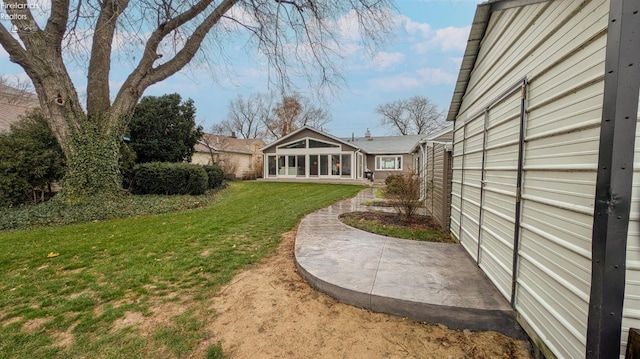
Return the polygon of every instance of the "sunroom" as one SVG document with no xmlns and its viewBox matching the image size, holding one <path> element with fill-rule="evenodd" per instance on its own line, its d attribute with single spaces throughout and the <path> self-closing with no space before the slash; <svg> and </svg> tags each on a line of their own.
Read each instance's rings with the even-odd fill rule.
<svg viewBox="0 0 640 359">
<path fill-rule="evenodd" d="M 364 156 L 358 149 L 339 139 L 333 137 L 310 128 L 303 128 L 262 149 L 265 156 L 265 178 L 344 179 L 357 179 L 363 177 L 364 169 Z"/>
</svg>

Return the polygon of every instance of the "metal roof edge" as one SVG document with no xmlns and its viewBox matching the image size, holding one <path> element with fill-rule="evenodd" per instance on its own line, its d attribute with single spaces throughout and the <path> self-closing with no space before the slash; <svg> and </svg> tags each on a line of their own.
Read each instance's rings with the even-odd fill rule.
<svg viewBox="0 0 640 359">
<path fill-rule="evenodd" d="M 454 90 L 446 121 L 454 121 L 458 115 L 464 95 L 466 91 L 475 63 L 491 17 L 491 14 L 495 11 L 550 1 L 551 0 L 491 0 L 478 5 L 474 17 L 469 37 Z"/>
<path fill-rule="evenodd" d="M 465 93 L 477 58 L 481 43 L 485 34 L 491 14 L 491 3 L 482 3 L 477 6 L 469 36 L 456 83 L 448 113 L 446 119 L 448 121 L 454 121 L 460 109 L 463 97 Z"/>
</svg>

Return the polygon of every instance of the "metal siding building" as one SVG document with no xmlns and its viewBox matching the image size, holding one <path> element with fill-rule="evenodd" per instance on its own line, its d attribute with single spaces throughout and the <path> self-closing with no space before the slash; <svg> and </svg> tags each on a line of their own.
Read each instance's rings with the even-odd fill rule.
<svg viewBox="0 0 640 359">
<path fill-rule="evenodd" d="M 599 156 L 601 133 L 607 86 L 605 66 L 608 55 L 608 33 L 612 3 L 604 0 L 576 1 L 505 0 L 485 2 L 478 7 L 447 120 L 454 121 L 451 231 L 505 297 L 511 301 L 521 324 L 546 355 L 564 358 L 576 358 L 592 355 L 588 337 L 590 322 L 596 320 L 593 297 L 592 279 L 594 223 Z M 620 343 L 623 355 L 629 327 L 640 327 L 640 174 L 639 146 L 636 140 L 632 196 L 627 243 L 626 291 Z M 638 1 L 617 1 L 627 6 L 626 12 L 637 22 Z M 637 91 L 637 83 L 628 90 Z"/>
<path fill-rule="evenodd" d="M 450 226 L 451 208 L 451 189 L 452 177 L 451 156 L 453 128 L 446 128 L 421 140 L 413 149 L 414 157 L 414 166 L 418 171 L 421 178 L 421 197 L 428 212 L 445 231 L 449 231 Z"/>
</svg>

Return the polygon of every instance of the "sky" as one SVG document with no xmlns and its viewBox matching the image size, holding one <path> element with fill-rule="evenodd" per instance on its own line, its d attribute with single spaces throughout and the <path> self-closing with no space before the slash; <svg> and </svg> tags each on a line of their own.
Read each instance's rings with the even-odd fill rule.
<svg viewBox="0 0 640 359">
<path fill-rule="evenodd" d="M 476 7 L 480 0 L 396 0 L 397 11 L 394 15 L 393 33 L 385 45 L 369 56 L 363 56 L 361 51 L 355 51 L 344 54 L 343 71 L 344 84 L 331 96 L 319 99 L 316 92 L 305 82 L 298 82 L 298 92 L 327 110 L 332 120 L 323 130 L 337 137 L 363 136 L 367 129 L 376 137 L 390 134 L 389 129 L 380 125 L 380 116 L 375 112 L 376 106 L 417 95 L 426 97 L 445 113 L 448 109 Z M 252 58 L 241 44 L 230 44 L 225 50 L 231 60 L 219 66 L 208 66 L 194 65 L 147 89 L 144 95 L 159 96 L 170 93 L 179 93 L 183 99 L 192 98 L 196 108 L 196 123 L 203 126 L 205 132 L 209 132 L 213 125 L 226 119 L 230 102 L 242 94 L 245 98 L 259 92 L 266 92 L 274 88 L 269 83 L 264 64 L 258 56 Z M 27 79 L 26 75 L 20 67 L 10 62 L 7 54 L 0 46 L 0 74 L 10 78 Z M 112 93 L 116 93 L 119 86 L 127 75 L 127 64 L 119 60 L 114 62 L 111 75 Z M 69 65 L 69 71 L 81 95 L 86 85 L 85 70 Z M 10 22 L 0 17 L 0 21 L 9 28 Z M 213 62 L 218 65 L 223 63 L 214 58 Z"/>
</svg>

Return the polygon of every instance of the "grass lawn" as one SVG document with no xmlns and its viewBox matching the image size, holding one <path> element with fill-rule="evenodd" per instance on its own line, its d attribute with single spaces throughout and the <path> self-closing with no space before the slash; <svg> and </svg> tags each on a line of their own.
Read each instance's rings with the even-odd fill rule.
<svg viewBox="0 0 640 359">
<path fill-rule="evenodd" d="M 165 214 L 24 230 L 0 231 L 0 358 L 78 358 L 135 358 L 188 356 L 194 345 L 208 335 L 202 331 L 208 314 L 205 303 L 239 269 L 256 262 L 273 252 L 279 242 L 281 234 L 292 229 L 304 215 L 341 199 L 352 196 L 363 188 L 359 186 L 253 182 L 237 182 L 215 194 L 216 199 L 200 209 Z M 143 330 L 137 326 L 123 325 L 123 319 L 132 313 L 148 317 L 159 303 L 174 303 L 189 308 L 171 318 L 171 325 Z M 209 358 L 220 357 L 219 347 L 212 345 L 207 353 Z"/>
</svg>

